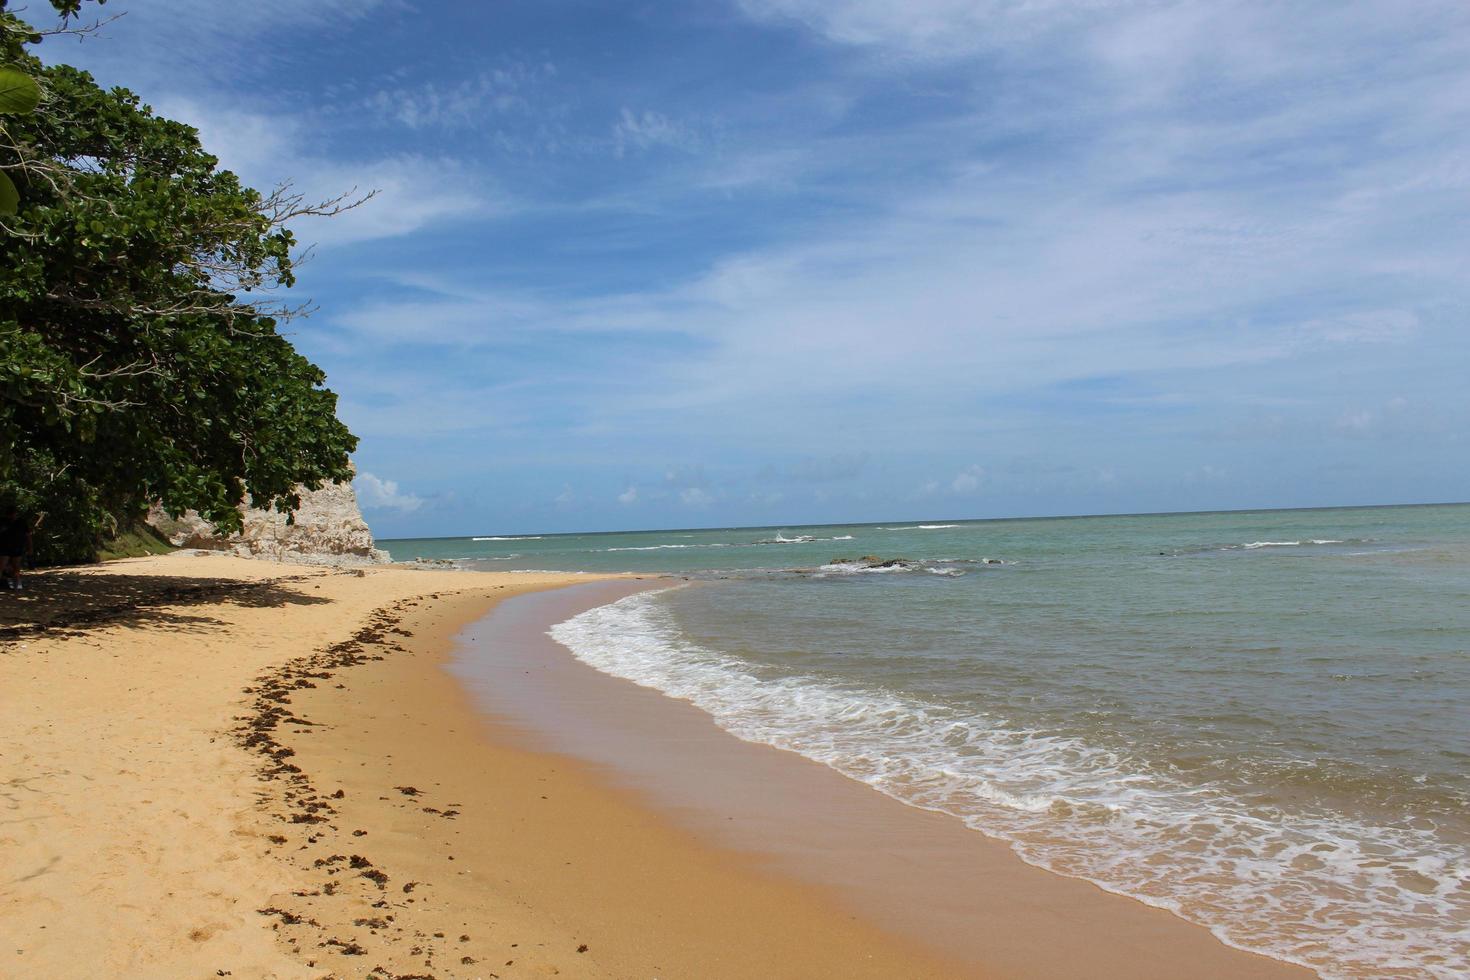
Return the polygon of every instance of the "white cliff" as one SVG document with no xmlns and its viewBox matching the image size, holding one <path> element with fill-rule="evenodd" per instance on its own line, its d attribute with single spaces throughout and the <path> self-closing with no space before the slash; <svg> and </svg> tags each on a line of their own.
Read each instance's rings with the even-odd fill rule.
<svg viewBox="0 0 1470 980">
<path fill-rule="evenodd" d="M 147 519 L 176 547 L 226 551 L 244 557 L 257 557 L 277 560 L 360 564 L 388 562 L 388 553 L 374 547 L 373 536 L 362 516 L 351 483 L 327 484 L 317 491 L 301 491 L 301 506 L 288 526 L 286 514 L 242 505 L 243 530 L 237 534 L 219 535 L 211 524 L 191 510 L 175 520 L 155 505 Z"/>
</svg>

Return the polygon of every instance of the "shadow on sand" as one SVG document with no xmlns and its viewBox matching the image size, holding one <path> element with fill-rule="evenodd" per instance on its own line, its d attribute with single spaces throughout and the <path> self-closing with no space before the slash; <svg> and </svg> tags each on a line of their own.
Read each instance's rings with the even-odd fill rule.
<svg viewBox="0 0 1470 980">
<path fill-rule="evenodd" d="M 292 583 L 304 582 L 316 576 L 302 575 L 255 581 L 132 574 L 85 574 L 57 569 L 27 576 L 25 591 L 0 590 L 0 642 L 34 635 L 77 631 L 101 625 L 151 626 L 187 630 L 202 630 L 220 624 L 220 620 L 186 611 L 192 606 L 230 605 L 257 608 L 323 604 L 332 601 L 298 590 Z"/>
</svg>

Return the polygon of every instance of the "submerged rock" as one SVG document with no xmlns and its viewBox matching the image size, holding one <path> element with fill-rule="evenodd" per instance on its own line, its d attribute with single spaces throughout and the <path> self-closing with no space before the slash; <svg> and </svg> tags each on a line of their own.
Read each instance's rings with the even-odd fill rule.
<svg viewBox="0 0 1470 980">
<path fill-rule="evenodd" d="M 856 558 L 845 557 L 829 559 L 828 565 L 847 565 L 875 569 L 901 567 L 914 567 L 920 564 L 917 560 L 902 558 L 894 558 L 886 559 L 872 555 L 867 555 Z"/>
</svg>

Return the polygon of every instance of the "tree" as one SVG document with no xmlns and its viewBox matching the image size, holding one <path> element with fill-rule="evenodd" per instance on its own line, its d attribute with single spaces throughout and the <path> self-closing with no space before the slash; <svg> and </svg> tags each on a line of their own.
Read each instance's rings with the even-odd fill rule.
<svg viewBox="0 0 1470 980">
<path fill-rule="evenodd" d="M 54 558 L 89 558 L 100 536 L 158 501 L 174 514 L 193 508 L 224 529 L 239 527 L 238 505 L 248 495 L 256 505 L 290 511 L 298 505 L 297 487 L 351 479 L 348 458 L 357 440 L 335 416 L 336 394 L 323 387 L 324 373 L 296 352 L 277 327 L 304 310 L 275 300 L 274 291 L 293 285 L 293 237 L 286 224 L 305 214 L 333 214 L 362 202 L 342 199 L 311 205 L 285 185 L 267 196 L 245 186 L 200 146 L 197 130 L 157 116 L 127 89 L 102 90 L 89 74 L 67 66 L 44 67 L 26 48 L 42 38 L 0 2 L 0 64 L 39 83 L 36 111 L 0 113 L 0 168 L 14 187 L 14 214 L 0 214 L 0 497 L 49 514 L 41 538 Z M 64 19 L 77 13 L 81 0 L 51 0 Z"/>
</svg>

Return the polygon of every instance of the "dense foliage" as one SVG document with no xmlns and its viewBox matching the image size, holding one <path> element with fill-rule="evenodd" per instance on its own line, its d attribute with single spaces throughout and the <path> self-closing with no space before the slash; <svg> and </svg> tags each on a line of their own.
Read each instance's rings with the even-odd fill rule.
<svg viewBox="0 0 1470 980">
<path fill-rule="evenodd" d="M 24 92 L 8 112 L 0 92 L 0 168 L 15 186 L 13 214 L 0 207 L 0 505 L 12 502 L 47 516 L 36 543 L 51 560 L 90 558 L 101 537 L 158 501 L 174 513 L 193 507 L 224 528 L 237 526 L 236 506 L 248 494 L 258 506 L 296 507 L 296 487 L 350 478 L 348 455 L 357 441 L 335 417 L 336 395 L 322 387 L 325 376 L 278 333 L 278 319 L 292 312 L 270 298 L 272 290 L 292 285 L 290 218 L 341 209 L 342 201 L 312 208 L 285 189 L 266 196 L 244 186 L 201 147 L 194 128 L 156 116 L 126 89 L 102 90 L 87 73 L 66 66 L 44 67 L 26 48 L 41 39 L 0 2 L 0 65 L 37 81 L 41 98 L 33 112 L 25 110 Z M 60 14 L 75 14 L 80 0 L 52 0 Z"/>
</svg>

